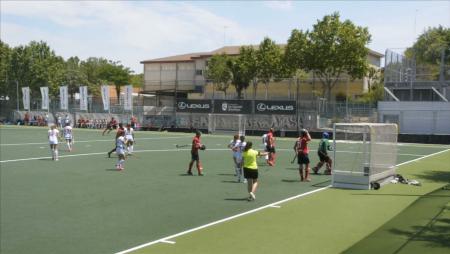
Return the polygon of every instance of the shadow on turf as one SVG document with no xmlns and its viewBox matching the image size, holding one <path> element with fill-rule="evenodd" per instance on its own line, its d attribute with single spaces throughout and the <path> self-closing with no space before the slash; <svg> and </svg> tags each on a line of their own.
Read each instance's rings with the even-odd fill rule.
<svg viewBox="0 0 450 254">
<path fill-rule="evenodd" d="M 227 183 L 239 183 L 239 182 L 231 180 L 223 180 L 220 182 Z"/>
<path fill-rule="evenodd" d="M 428 171 L 421 174 L 415 174 L 414 176 L 420 179 L 433 181 L 434 182 L 443 182 L 447 183 L 450 182 L 450 172 L 448 171 Z"/>
<path fill-rule="evenodd" d="M 248 198 L 226 198 L 223 200 L 230 201 L 248 201 Z"/>
<path fill-rule="evenodd" d="M 225 176 L 236 176 L 234 174 L 230 173 L 220 173 L 216 175 Z"/>
</svg>

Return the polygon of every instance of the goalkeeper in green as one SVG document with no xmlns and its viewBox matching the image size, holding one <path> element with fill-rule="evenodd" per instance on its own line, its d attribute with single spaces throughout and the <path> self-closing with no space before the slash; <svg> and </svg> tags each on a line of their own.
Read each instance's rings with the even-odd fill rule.
<svg viewBox="0 0 450 254">
<path fill-rule="evenodd" d="M 331 173 L 332 160 L 329 156 L 327 151 L 331 151 L 332 150 L 329 144 L 329 134 L 325 131 L 322 136 L 322 138 L 319 144 L 318 153 L 318 155 L 320 160 L 316 166 L 312 169 L 314 173 L 314 174 L 318 174 L 318 172 L 323 165 L 324 164 L 326 164 L 326 169 L 324 173 L 329 176 Z"/>
</svg>

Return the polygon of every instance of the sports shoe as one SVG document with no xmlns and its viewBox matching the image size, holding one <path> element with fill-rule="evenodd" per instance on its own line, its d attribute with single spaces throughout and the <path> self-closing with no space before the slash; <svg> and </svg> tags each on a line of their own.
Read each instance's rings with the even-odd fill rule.
<svg viewBox="0 0 450 254">
<path fill-rule="evenodd" d="M 326 175 L 331 175 L 331 170 L 327 170 L 323 173 Z"/>
<path fill-rule="evenodd" d="M 193 173 L 191 171 L 187 171 L 187 175 L 191 175 L 192 177 Z"/>
<path fill-rule="evenodd" d="M 314 173 L 314 174 L 318 174 L 318 170 L 317 167 L 313 167 L 312 169 Z"/>
<path fill-rule="evenodd" d="M 249 195 L 249 201 L 252 201 L 256 199 L 256 197 L 254 193 L 252 192 L 249 193 L 250 197 Z"/>
<path fill-rule="evenodd" d="M 108 158 L 112 157 L 111 156 L 111 153 L 110 152 L 106 153 L 108 154 Z"/>
<path fill-rule="evenodd" d="M 204 174 L 202 173 L 197 174 L 200 176 L 204 176 Z"/>
<path fill-rule="evenodd" d="M 247 179 L 245 179 L 241 182 L 246 183 L 247 183 Z"/>
</svg>

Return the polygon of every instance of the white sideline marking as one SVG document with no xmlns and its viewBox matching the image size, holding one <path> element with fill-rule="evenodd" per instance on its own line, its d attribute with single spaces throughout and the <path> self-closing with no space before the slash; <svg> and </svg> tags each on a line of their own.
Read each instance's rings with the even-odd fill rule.
<svg viewBox="0 0 450 254">
<path fill-rule="evenodd" d="M 269 207 L 283 203 L 294 199 L 315 193 L 329 188 L 330 186 L 325 187 L 308 192 L 297 195 L 280 201 L 254 209 L 249 211 L 245 212 L 229 217 L 216 221 L 194 228 L 185 231 L 169 236 L 163 238 L 147 243 L 122 251 L 115 253 L 116 254 L 123 254 L 143 248 L 164 241 L 168 239 L 172 239 L 198 230 L 228 221 L 249 214 L 265 209 Z"/>
<path fill-rule="evenodd" d="M 395 166 L 399 166 L 407 164 L 413 162 L 429 157 L 450 151 L 450 149 L 447 149 L 445 150 L 431 154 L 423 156 L 423 157 L 418 158 L 408 161 L 398 164 Z"/>
<path fill-rule="evenodd" d="M 276 205 L 272 205 L 269 207 L 274 208 L 281 208 L 281 206 Z"/>
<path fill-rule="evenodd" d="M 298 198 L 305 196 L 327 189 L 331 187 L 331 185 L 325 187 L 308 192 L 301 194 L 267 205 L 258 208 L 239 214 L 229 217 L 213 222 L 194 228 L 166 237 L 150 242 L 141 245 L 125 250 L 115 253 L 116 254 L 123 254 L 127 253 L 149 246 L 153 245 L 157 243 L 166 241 L 169 239 L 171 239 L 196 231 L 218 224 L 249 214 L 271 207 L 275 207 L 282 203 Z M 399 166 L 414 162 L 424 158 L 430 157 L 445 152 L 450 151 L 450 148 L 442 151 L 427 155 L 420 158 L 415 159 L 398 164 L 395 166 Z"/>
<path fill-rule="evenodd" d="M 0 144 L 2 146 L 11 146 L 30 145 L 37 145 L 48 144 L 48 142 L 43 142 L 45 143 L 23 143 L 5 144 Z M 171 139 L 184 138 L 179 136 L 177 137 L 167 137 L 149 138 L 140 138 L 137 140 L 154 140 L 167 139 Z M 113 139 L 109 140 L 101 139 L 103 140 L 85 140 L 79 141 L 80 140 L 75 141 L 78 143 L 93 142 L 114 142 L 114 140 Z"/>
<path fill-rule="evenodd" d="M 32 158 L 28 158 L 18 159 L 6 160 L 0 161 L 0 163 L 14 162 L 25 161 L 36 160 L 47 159 L 51 159 L 51 157 L 36 157 Z M 137 150 L 133 152 L 135 153 L 148 152 L 155 152 L 184 151 L 190 151 L 190 149 L 181 149 L 177 148 L 179 149 L 171 149 L 149 150 Z M 76 154 L 64 155 L 60 155 L 59 158 L 72 157 L 82 156 L 99 155 L 106 154 L 106 152 L 98 152 L 94 153 Z M 230 149 L 226 148 L 211 148 L 213 149 L 208 149 L 206 150 L 213 151 L 227 151 Z M 424 155 L 404 154 L 397 154 L 399 155 L 420 156 L 424 156 Z M 339 152 L 354 153 L 359 153 L 361 152 L 345 151 L 341 151 Z M 426 155 L 423 157 L 415 159 L 416 160 L 430 156 L 435 155 L 433 154 L 429 154 L 431 155 Z M 278 150 L 285 151 L 291 151 L 291 149 L 280 149 Z M 444 151 L 450 150 L 450 148 L 446 150 L 440 152 L 446 152 Z M 40 147 L 41 149 L 46 147 Z M 76 141 L 79 142 L 84 142 L 82 141 Z"/>
<path fill-rule="evenodd" d="M 159 150 L 140 150 L 134 151 L 134 153 L 147 152 L 157 152 L 186 151 L 190 151 L 190 149 L 161 149 Z M 12 162 L 25 161 L 36 160 L 47 159 L 51 159 L 51 157 L 34 157 L 34 158 L 14 159 L 10 160 L 6 160 L 0 161 L 0 163 Z M 60 155 L 59 158 L 72 157 L 84 156 L 99 155 L 106 155 L 107 152 L 98 152 L 94 153 L 77 154 L 65 155 Z M 229 149 L 208 149 L 211 150 L 222 150 L 224 151 Z"/>
<path fill-rule="evenodd" d="M 163 240 L 159 242 L 163 243 L 174 244 L 177 242 L 166 240 Z"/>
</svg>

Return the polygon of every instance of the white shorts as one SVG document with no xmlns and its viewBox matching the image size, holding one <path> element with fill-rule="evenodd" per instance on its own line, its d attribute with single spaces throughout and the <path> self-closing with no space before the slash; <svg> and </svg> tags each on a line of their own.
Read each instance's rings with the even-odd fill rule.
<svg viewBox="0 0 450 254">
<path fill-rule="evenodd" d="M 134 141 L 132 136 L 126 136 L 126 139 L 129 141 Z"/>
<path fill-rule="evenodd" d="M 54 145 L 58 144 L 58 140 L 56 139 L 49 139 L 49 143 L 50 145 Z"/>
<path fill-rule="evenodd" d="M 122 148 L 116 148 L 116 153 L 119 155 L 124 155 L 125 154 L 125 150 Z"/>
</svg>

